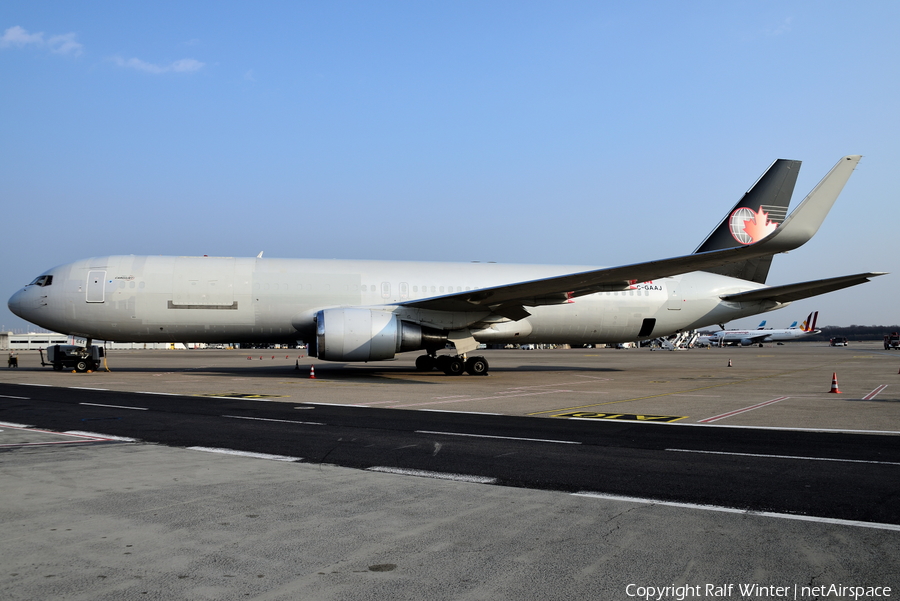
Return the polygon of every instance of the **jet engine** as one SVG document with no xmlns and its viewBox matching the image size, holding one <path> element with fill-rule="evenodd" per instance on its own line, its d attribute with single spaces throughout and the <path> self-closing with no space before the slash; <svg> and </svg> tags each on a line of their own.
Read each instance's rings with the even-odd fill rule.
<svg viewBox="0 0 900 601">
<path fill-rule="evenodd" d="M 392 359 L 397 352 L 443 348 L 448 338 L 447 333 L 439 330 L 400 320 L 396 315 L 385 311 L 357 308 L 336 308 L 319 311 L 316 316 L 317 338 L 317 357 L 324 360 L 339 361 L 368 361 Z"/>
</svg>

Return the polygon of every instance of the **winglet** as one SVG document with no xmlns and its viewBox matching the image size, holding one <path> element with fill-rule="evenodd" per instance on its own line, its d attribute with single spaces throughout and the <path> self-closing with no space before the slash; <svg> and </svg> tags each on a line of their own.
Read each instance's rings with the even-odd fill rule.
<svg viewBox="0 0 900 601">
<path fill-rule="evenodd" d="M 776 230 L 754 246 L 778 253 L 792 250 L 806 243 L 818 230 L 843 188 L 861 158 L 861 155 L 849 155 L 842 158 Z"/>
</svg>

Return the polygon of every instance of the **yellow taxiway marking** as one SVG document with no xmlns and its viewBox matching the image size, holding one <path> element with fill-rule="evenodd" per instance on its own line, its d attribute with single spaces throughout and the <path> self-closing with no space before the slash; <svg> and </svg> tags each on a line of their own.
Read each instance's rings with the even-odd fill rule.
<svg viewBox="0 0 900 601">
<path fill-rule="evenodd" d="M 671 423 L 687 418 L 687 416 L 669 416 L 657 415 L 635 414 L 626 414 L 604 413 L 578 411 L 553 415 L 550 417 L 565 418 L 590 419 L 616 420 L 627 421 L 653 421 Z"/>
</svg>

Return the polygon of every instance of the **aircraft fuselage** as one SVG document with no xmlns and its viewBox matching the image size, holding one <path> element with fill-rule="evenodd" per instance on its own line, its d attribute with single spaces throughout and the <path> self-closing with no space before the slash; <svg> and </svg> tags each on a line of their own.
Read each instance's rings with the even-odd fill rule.
<svg viewBox="0 0 900 601">
<path fill-rule="evenodd" d="M 719 296 L 764 287 L 751 282 L 704 272 L 693 272 L 579 297 L 570 302 L 526 308 L 531 315 L 517 321 L 495 319 L 488 326 L 485 322 L 491 311 L 473 312 L 431 311 L 402 305 L 409 301 L 594 269 L 578 266 L 506 265 L 491 263 L 450 263 L 155 256 L 125 256 L 94 257 L 50 269 L 43 275 L 52 276 L 50 285 L 31 284 L 10 298 L 9 308 L 28 321 L 59 333 L 112 341 L 272 342 L 283 341 L 314 341 L 316 311 L 333 307 L 367 307 L 394 312 L 398 318 L 445 331 L 469 327 L 478 343 L 616 343 L 651 338 L 722 322 L 786 306 L 771 301 L 747 303 L 725 302 Z M 656 320 L 647 332 L 647 319 Z"/>
</svg>

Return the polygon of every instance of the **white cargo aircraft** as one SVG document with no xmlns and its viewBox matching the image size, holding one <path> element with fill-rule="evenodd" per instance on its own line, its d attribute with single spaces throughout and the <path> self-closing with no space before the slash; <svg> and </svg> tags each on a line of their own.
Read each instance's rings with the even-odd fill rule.
<svg viewBox="0 0 900 601">
<path fill-rule="evenodd" d="M 611 268 L 496 264 L 277 259 L 214 257 L 100 256 L 49 269 L 11 297 L 8 303 L 11 312 L 42 327 L 72 336 L 112 341 L 275 342 L 306 341 L 319 359 L 344 362 L 387 360 L 404 351 L 425 350 L 415 363 L 420 370 L 441 369 L 448 374 L 485 374 L 489 366 L 483 356 L 466 357 L 482 343 L 615 343 L 654 338 L 781 308 L 797 300 L 863 283 L 881 273 L 865 273 L 780 286 L 764 285 L 773 255 L 799 248 L 815 234 L 861 157 L 844 156 L 788 218 L 786 213 L 800 165 L 799 161 L 776 160 L 693 254 Z M 450 343 L 456 352 L 437 356 Z"/>
<path fill-rule="evenodd" d="M 816 328 L 818 310 L 809 315 L 800 327 L 796 327 L 796 321 L 789 327 L 785 329 L 764 329 L 760 327 L 754 330 L 724 330 L 711 334 L 708 338 L 708 343 L 721 346 L 729 344 L 747 346 L 769 342 L 779 342 L 799 340 L 805 337 L 822 332 Z"/>
</svg>

